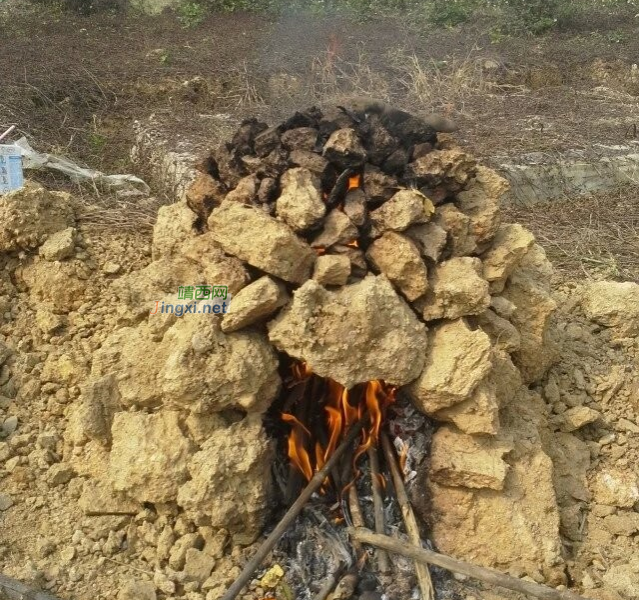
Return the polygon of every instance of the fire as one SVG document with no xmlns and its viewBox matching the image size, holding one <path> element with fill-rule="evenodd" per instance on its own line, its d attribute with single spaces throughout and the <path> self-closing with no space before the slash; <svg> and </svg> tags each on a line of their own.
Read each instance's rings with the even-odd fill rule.
<svg viewBox="0 0 639 600">
<path fill-rule="evenodd" d="M 325 385 L 309 385 L 307 389 L 312 390 L 317 389 L 321 390 L 321 397 L 304 397 L 301 401 L 323 404 L 323 419 L 319 419 L 316 427 L 311 429 L 292 414 L 283 413 L 281 418 L 292 427 L 288 439 L 288 455 L 292 463 L 303 476 L 308 480 L 326 464 L 350 427 L 366 413 L 370 416 L 369 426 L 363 431 L 361 442 L 355 452 L 353 460 L 353 465 L 369 447 L 377 444 L 386 409 L 395 401 L 396 388 L 377 380 L 356 387 L 350 391 L 331 379 L 324 379 Z M 295 363 L 292 368 L 293 380 L 302 381 L 314 376 L 309 366 L 305 363 Z"/>
<path fill-rule="evenodd" d="M 349 177 L 348 186 L 348 191 L 361 187 L 361 176 L 360 174 Z"/>
</svg>

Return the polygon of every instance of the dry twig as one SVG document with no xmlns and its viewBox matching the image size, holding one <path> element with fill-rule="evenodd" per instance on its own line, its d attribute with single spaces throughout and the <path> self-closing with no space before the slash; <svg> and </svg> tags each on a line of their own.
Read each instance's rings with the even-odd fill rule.
<svg viewBox="0 0 639 600">
<path fill-rule="evenodd" d="M 499 572 L 492 569 L 481 567 L 413 545 L 407 545 L 403 542 L 388 536 L 380 535 L 365 529 L 354 529 L 350 528 L 349 532 L 353 540 L 368 544 L 411 559 L 420 564 L 425 565 L 432 564 L 456 573 L 462 574 L 489 584 L 496 585 L 543 600 L 588 600 L 588 599 L 568 590 L 559 590 L 529 581 L 522 580 Z"/>
<path fill-rule="evenodd" d="M 421 537 L 418 524 L 407 494 L 397 460 L 396 456 L 391 446 L 391 442 L 385 432 L 381 432 L 380 437 L 384 453 L 390 470 L 397 499 L 401 509 L 402 515 L 410 541 L 416 545 L 421 545 Z M 422 600 L 434 600 L 434 591 L 432 582 L 427 564 L 416 562 L 415 567 L 418 581 L 421 593 Z"/>
</svg>

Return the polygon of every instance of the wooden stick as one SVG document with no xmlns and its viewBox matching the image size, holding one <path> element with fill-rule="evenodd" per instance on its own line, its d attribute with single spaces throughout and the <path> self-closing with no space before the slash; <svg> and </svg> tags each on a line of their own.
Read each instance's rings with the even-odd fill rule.
<svg viewBox="0 0 639 600">
<path fill-rule="evenodd" d="M 250 580 L 254 573 L 288 528 L 299 514 L 312 495 L 321 487 L 324 481 L 339 459 L 348 448 L 368 422 L 370 416 L 364 415 L 351 428 L 340 445 L 335 450 L 322 468 L 314 475 L 293 505 L 289 508 L 276 527 L 262 544 L 255 554 L 247 563 L 241 573 L 220 600 L 233 600 Z"/>
<path fill-rule="evenodd" d="M 391 474 L 398 502 L 400 506 L 408 537 L 413 545 L 421 546 L 421 537 L 418 524 L 407 494 L 396 456 L 386 433 L 382 431 L 380 435 L 382 446 Z M 435 596 L 432 582 L 427 564 L 415 562 L 415 568 L 422 600 L 434 600 Z"/>
<path fill-rule="evenodd" d="M 424 565 L 432 564 L 456 573 L 462 574 L 489 584 L 498 586 L 543 600 L 590 600 L 568 590 L 559 590 L 543 585 L 516 578 L 499 572 L 495 570 L 475 565 L 419 547 L 407 544 L 391 537 L 377 534 L 365 529 L 357 529 L 349 528 L 348 530 L 353 540 L 368 544 L 411 559 Z"/>
<path fill-rule="evenodd" d="M 60 599 L 46 592 L 37 590 L 19 581 L 0 574 L 0 598 L 5 596 L 10 600 L 20 600 L 27 598 L 34 600 L 60 600 Z"/>
<path fill-rule="evenodd" d="M 371 481 L 374 509 L 375 531 L 379 534 L 385 534 L 385 524 L 382 488 L 380 484 L 380 473 L 378 452 L 377 448 L 372 446 L 367 449 L 371 474 Z M 378 549 L 376 554 L 377 560 L 377 568 L 381 574 L 386 574 L 390 572 L 390 565 L 387 553 L 383 549 Z"/>
<path fill-rule="evenodd" d="M 325 581 L 320 589 L 314 597 L 313 600 L 326 600 L 330 594 L 336 586 L 341 578 L 346 566 L 344 563 L 340 563 L 335 571 L 329 575 Z"/>
</svg>

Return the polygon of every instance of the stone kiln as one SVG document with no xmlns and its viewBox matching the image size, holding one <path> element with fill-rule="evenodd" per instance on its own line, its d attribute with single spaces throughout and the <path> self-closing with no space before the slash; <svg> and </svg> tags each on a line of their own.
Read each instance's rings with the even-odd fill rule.
<svg viewBox="0 0 639 600">
<path fill-rule="evenodd" d="M 84 471 L 99 478 L 116 494 L 183 513 L 197 525 L 229 531 L 236 543 L 251 543 L 261 533 L 274 494 L 271 473 L 275 445 L 263 429 L 263 417 L 276 398 L 286 403 L 292 431 L 312 421 L 303 397 L 292 401 L 282 380 L 283 364 L 310 372 L 345 391 L 376 383 L 384 393 L 402 396 L 439 425 L 433 437 L 430 460 L 418 465 L 409 491 L 436 545 L 443 551 L 487 565 L 509 569 L 557 584 L 563 581 L 558 513 L 552 485 L 550 460 L 543 451 L 539 425 L 544 406 L 526 387 L 539 379 L 555 358 L 548 323 L 555 306 L 548 293 L 551 267 L 531 234 L 519 225 L 501 222 L 499 204 L 507 185 L 495 172 L 481 165 L 421 119 L 395 110 L 392 117 L 337 108 L 324 110 L 312 108 L 272 128 L 253 119 L 244 122 L 232 140 L 210 153 L 182 203 L 162 208 L 153 236 L 153 264 L 115 284 L 130 312 L 122 315 L 126 325 L 109 337 L 95 356 L 92 374 L 67 436 Z M 147 316 L 153 302 L 176 293 L 178 286 L 198 283 L 228 285 L 233 297 L 230 310 L 222 319 L 203 314 Z M 309 454 L 300 469 L 308 475 L 321 466 L 332 440 L 309 438 L 299 445 Z M 104 427 L 97 431 L 86 428 L 91 412 L 100 411 Z M 86 458 L 107 464 L 106 469 L 91 469 Z M 315 412 L 324 413 L 326 398 Z M 359 393 L 364 411 L 366 394 Z"/>
</svg>

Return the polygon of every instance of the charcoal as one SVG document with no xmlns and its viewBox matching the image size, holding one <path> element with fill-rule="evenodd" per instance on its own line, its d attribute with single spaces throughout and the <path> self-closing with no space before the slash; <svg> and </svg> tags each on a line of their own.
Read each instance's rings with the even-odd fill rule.
<svg viewBox="0 0 639 600">
<path fill-rule="evenodd" d="M 322 113 L 317 107 L 313 107 L 303 112 L 297 112 L 282 124 L 282 130 L 285 131 L 296 128 L 305 127 L 309 127 L 313 128 L 317 127 L 319 121 L 322 117 Z"/>
<path fill-rule="evenodd" d="M 333 132 L 339 129 L 353 127 L 356 125 L 355 121 L 348 116 L 347 114 L 335 107 L 325 110 L 323 118 L 319 121 L 318 126 L 320 138 L 325 142 Z"/>
<path fill-rule="evenodd" d="M 409 159 L 414 161 L 424 156 L 430 152 L 434 149 L 434 145 L 428 141 L 423 143 L 417 144 L 413 147 L 411 159 Z"/>
<path fill-rule="evenodd" d="M 388 200 L 393 196 L 399 186 L 398 182 L 394 177 L 387 175 L 377 168 L 371 165 L 366 165 L 364 173 L 363 184 L 363 188 L 366 194 L 367 202 L 370 206 L 376 207 Z"/>
<path fill-rule="evenodd" d="M 238 183 L 241 178 L 249 174 L 245 167 L 230 146 L 224 143 L 214 150 L 211 157 L 215 162 L 215 169 L 219 174 L 219 179 L 230 188 L 234 188 Z"/>
<path fill-rule="evenodd" d="M 383 172 L 390 175 L 401 175 L 404 171 L 409 161 L 410 151 L 403 147 L 401 147 L 396 149 L 393 153 L 388 156 L 381 166 Z"/>
<path fill-rule="evenodd" d="M 254 151 L 254 145 L 256 136 L 267 129 L 269 127 L 264 123 L 259 121 L 255 118 L 251 118 L 243 121 L 233 137 L 231 142 L 237 153 L 241 156 L 248 154 L 252 154 Z"/>
<path fill-rule="evenodd" d="M 268 177 L 265 177 L 260 183 L 258 191 L 258 202 L 263 204 L 267 203 L 274 202 L 277 196 L 278 192 L 278 187 L 276 179 Z"/>
<path fill-rule="evenodd" d="M 263 159 L 263 167 L 260 174 L 267 177 L 277 178 L 288 168 L 288 153 L 282 148 L 276 148 Z"/>
<path fill-rule="evenodd" d="M 372 115 L 358 127 L 358 131 L 363 141 L 364 147 L 367 153 L 369 162 L 377 166 L 381 166 L 385 161 L 397 148 L 399 144 L 398 140 L 386 129 L 377 115 Z"/>
<path fill-rule="evenodd" d="M 301 127 L 299 128 L 291 129 L 282 134 L 281 141 L 283 146 L 290 151 L 298 150 L 313 151 L 316 145 L 319 133 L 317 129 L 309 127 Z"/>
<path fill-rule="evenodd" d="M 264 130 L 255 137 L 254 142 L 254 152 L 259 157 L 264 157 L 277 148 L 280 144 L 281 126 L 275 126 Z"/>
</svg>

